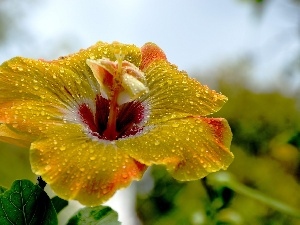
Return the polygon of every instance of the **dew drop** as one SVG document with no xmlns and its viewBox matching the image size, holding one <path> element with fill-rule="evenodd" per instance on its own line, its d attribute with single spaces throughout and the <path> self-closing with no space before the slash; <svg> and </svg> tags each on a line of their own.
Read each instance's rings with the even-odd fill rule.
<svg viewBox="0 0 300 225">
<path fill-rule="evenodd" d="M 81 80 L 79 79 L 75 79 L 75 81 L 77 84 L 81 84 Z"/>
<path fill-rule="evenodd" d="M 173 122 L 172 127 L 175 127 L 173 128 L 179 127 L 179 124 L 178 123 L 174 123 Z"/>
<path fill-rule="evenodd" d="M 154 143 L 156 146 L 160 144 L 160 143 L 157 139 Z"/>
<path fill-rule="evenodd" d="M 51 168 L 50 164 L 49 166 L 48 164 L 45 168 L 46 171 L 49 171 Z"/>
</svg>

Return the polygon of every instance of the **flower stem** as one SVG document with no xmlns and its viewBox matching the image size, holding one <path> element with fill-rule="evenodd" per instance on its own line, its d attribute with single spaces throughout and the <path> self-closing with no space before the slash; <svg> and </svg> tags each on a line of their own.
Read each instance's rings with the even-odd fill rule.
<svg viewBox="0 0 300 225">
<path fill-rule="evenodd" d="M 241 183 L 231 174 L 227 172 L 219 172 L 206 177 L 208 178 L 211 185 L 220 186 L 225 186 L 235 191 L 236 192 L 257 200 L 281 212 L 294 217 L 300 218 L 300 210 L 288 205 L 285 203 L 270 197 L 259 191 L 249 187 Z"/>
</svg>

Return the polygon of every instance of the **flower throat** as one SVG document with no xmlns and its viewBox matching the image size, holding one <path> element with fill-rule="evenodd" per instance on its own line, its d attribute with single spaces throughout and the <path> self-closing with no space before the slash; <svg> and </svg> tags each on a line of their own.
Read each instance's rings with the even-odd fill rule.
<svg viewBox="0 0 300 225">
<path fill-rule="evenodd" d="M 143 120 L 145 112 L 145 108 L 142 103 L 137 100 L 143 94 L 148 92 L 148 89 L 146 85 L 146 80 L 143 72 L 133 64 L 125 60 L 123 54 L 116 54 L 116 62 L 106 58 L 96 60 L 88 59 L 87 63 L 99 84 L 101 95 L 98 95 L 95 100 L 96 109 L 96 113 L 93 113 L 90 107 L 86 103 L 79 106 L 79 114 L 82 120 L 92 132 L 93 135 L 101 139 L 113 140 L 135 134 L 143 128 L 139 125 Z"/>
</svg>

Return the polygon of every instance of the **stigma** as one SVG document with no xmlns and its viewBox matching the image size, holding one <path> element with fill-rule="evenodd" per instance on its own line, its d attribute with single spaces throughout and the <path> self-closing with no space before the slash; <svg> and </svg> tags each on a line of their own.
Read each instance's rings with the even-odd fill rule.
<svg viewBox="0 0 300 225">
<path fill-rule="evenodd" d="M 100 88 L 100 92 L 102 97 L 110 101 L 116 101 L 116 104 L 120 106 L 122 104 L 134 101 L 142 95 L 148 92 L 148 88 L 146 84 L 146 80 L 143 72 L 137 67 L 133 64 L 125 60 L 124 59 L 124 55 L 120 54 L 115 54 L 116 59 L 117 60 L 113 61 L 107 58 L 103 58 L 95 60 L 91 59 L 87 59 L 86 63 L 91 69 L 95 78 L 99 84 Z"/>
</svg>

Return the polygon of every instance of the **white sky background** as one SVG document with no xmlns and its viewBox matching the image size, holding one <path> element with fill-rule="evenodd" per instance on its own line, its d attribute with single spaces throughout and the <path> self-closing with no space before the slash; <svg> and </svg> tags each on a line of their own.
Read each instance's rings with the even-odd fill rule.
<svg viewBox="0 0 300 225">
<path fill-rule="evenodd" d="M 298 51 L 300 44 L 291 28 L 295 24 L 291 23 L 297 15 L 293 9 L 287 10 L 289 6 L 284 2 L 287 0 L 274 0 L 275 4 L 270 5 L 259 19 L 254 14 L 254 8 L 249 4 L 244 4 L 236 0 L 191 0 L 187 1 L 179 0 L 101 0 L 44 0 L 31 7 L 22 24 L 30 35 L 30 40 L 26 44 L 15 42 L 12 47 L 0 55 L 0 62 L 16 55 L 20 55 L 30 57 L 51 59 L 66 54 L 74 52 L 81 48 L 86 48 L 100 40 L 108 42 L 116 41 L 135 44 L 141 47 L 145 42 L 152 41 L 159 45 L 166 53 L 169 61 L 179 66 L 179 68 L 188 72 L 197 71 L 201 72 L 212 67 L 221 62 L 233 61 L 247 54 L 255 54 L 256 60 L 260 62 L 255 77 L 257 84 L 272 83 L 275 72 L 279 70 L 280 66 Z M 282 45 L 282 39 L 277 38 L 283 33 L 291 39 L 286 46 Z"/>
<path fill-rule="evenodd" d="M 51 59 L 77 51 L 81 48 L 87 48 L 100 40 L 108 42 L 116 41 L 135 44 L 141 46 L 148 41 L 155 42 L 164 50 L 170 62 L 178 65 L 179 69 L 191 72 L 196 70 L 200 72 L 211 68 L 218 63 L 235 60 L 246 54 L 255 54 L 258 65 L 255 78 L 258 86 L 274 82 L 274 75 L 286 60 L 297 52 L 300 44 L 291 28 L 295 24 L 291 23 L 296 15 L 292 8 L 289 14 L 284 0 L 275 0 L 276 3 L 270 6 L 260 19 L 255 17 L 253 7 L 249 4 L 243 4 L 235 0 L 117 0 L 46 0 L 33 2 L 35 5 L 30 6 L 23 20 L 19 22 L 28 35 L 29 39 L 15 39 L 0 52 L 0 63 L 16 55 L 28 57 Z M 290 40 L 281 48 L 282 40 L 277 38 L 284 30 Z"/>
</svg>

